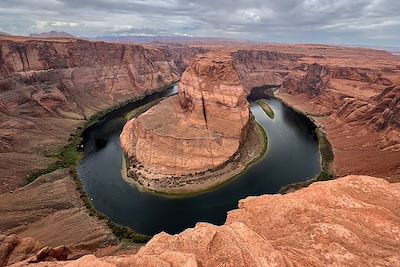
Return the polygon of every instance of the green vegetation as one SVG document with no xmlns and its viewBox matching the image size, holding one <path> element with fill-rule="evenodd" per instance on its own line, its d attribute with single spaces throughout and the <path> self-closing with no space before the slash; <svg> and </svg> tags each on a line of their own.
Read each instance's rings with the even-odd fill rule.
<svg viewBox="0 0 400 267">
<path fill-rule="evenodd" d="M 322 129 L 321 127 L 317 127 L 315 131 L 317 135 L 319 144 L 319 148 L 321 156 L 321 164 L 322 170 L 320 174 L 317 179 L 319 181 L 334 179 L 336 177 L 335 176 L 332 169 L 332 164 L 334 159 L 334 155 L 331 144 L 330 143 L 327 138 L 326 134 Z"/>
<path fill-rule="evenodd" d="M 105 215 L 97 211 L 92 204 L 92 203 L 84 190 L 77 172 L 76 165 L 70 166 L 69 170 L 70 174 L 76 182 L 76 189 L 80 194 L 80 196 L 86 207 L 88 211 L 90 216 L 96 216 L 100 220 L 104 220 L 107 225 L 114 235 L 120 240 L 126 240 L 131 242 L 140 243 L 145 243 L 151 239 L 151 236 L 142 235 L 135 232 L 131 229 L 114 223 Z"/>
<path fill-rule="evenodd" d="M 254 161 L 249 164 L 256 162 L 264 156 L 266 151 L 268 147 L 268 136 L 266 132 L 262 126 L 258 123 L 256 123 L 257 129 L 262 136 L 263 140 L 264 140 L 263 144 L 263 148 L 260 154 L 260 157 L 253 160 Z"/>
<path fill-rule="evenodd" d="M 73 166 L 83 157 L 80 151 L 78 151 L 78 146 L 81 142 L 81 138 L 75 137 L 72 141 L 58 151 L 55 155 L 56 161 L 51 163 L 46 169 L 40 170 L 32 174 L 27 178 L 27 182 L 30 183 L 37 179 L 39 176 L 50 173 L 56 170 Z"/>
<path fill-rule="evenodd" d="M 266 100 L 262 99 L 258 100 L 255 102 L 262 108 L 269 118 L 274 119 L 274 113 L 272 109 L 268 104 Z"/>
<path fill-rule="evenodd" d="M 147 104 L 136 108 L 129 112 L 124 116 L 125 120 L 128 121 L 135 117 L 136 117 L 145 112 L 152 107 L 158 103 L 165 98 L 161 98 L 161 99 L 154 100 Z"/>
<path fill-rule="evenodd" d="M 321 127 L 317 127 L 315 130 L 318 139 L 321 158 L 321 172 L 316 178 L 310 179 L 304 182 L 301 182 L 288 185 L 285 186 L 280 189 L 279 193 L 283 194 L 295 191 L 304 187 L 308 187 L 311 184 L 318 181 L 324 181 L 331 180 L 336 178 L 332 169 L 332 165 L 334 158 L 334 154 L 330 143 L 327 138 L 326 134 Z"/>
<path fill-rule="evenodd" d="M 55 155 L 55 161 L 53 162 L 45 169 L 40 170 L 33 173 L 27 178 L 27 183 L 31 183 L 41 176 L 47 174 L 48 174 L 60 169 L 68 169 L 71 176 L 74 180 L 76 184 L 76 188 L 80 195 L 80 196 L 88 211 L 90 216 L 95 216 L 100 220 L 104 220 L 107 225 L 112 232 L 118 239 L 136 243 L 145 243 L 151 239 L 151 236 L 142 235 L 135 232 L 131 229 L 114 223 L 105 215 L 97 211 L 92 204 L 89 198 L 84 190 L 77 172 L 77 167 L 83 156 L 80 146 L 82 141 L 82 132 L 99 121 L 103 116 L 111 111 L 138 99 L 129 100 L 123 103 L 91 116 L 89 120 L 88 119 L 83 127 L 78 127 L 74 135 L 72 133 L 69 143 L 60 149 Z M 160 101 L 160 100 L 152 102 L 146 105 L 147 109 L 141 109 L 140 112 L 143 112 Z"/>
</svg>

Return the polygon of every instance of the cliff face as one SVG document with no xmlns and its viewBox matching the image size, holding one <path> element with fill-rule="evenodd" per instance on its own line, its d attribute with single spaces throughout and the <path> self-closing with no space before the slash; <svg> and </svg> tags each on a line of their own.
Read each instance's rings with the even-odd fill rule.
<svg viewBox="0 0 400 267">
<path fill-rule="evenodd" d="M 195 228 L 188 229 L 178 235 L 158 234 L 134 256 L 97 258 L 93 255 L 87 256 L 72 262 L 49 263 L 45 266 L 92 266 L 96 265 L 101 266 L 289 266 L 323 266 L 327 265 L 342 266 L 395 266 L 400 265 L 398 250 L 400 246 L 400 183 L 391 184 L 382 179 L 364 176 L 349 176 L 332 181 L 316 183 L 307 188 L 285 195 L 268 195 L 256 197 L 249 197 L 239 202 L 239 209 L 229 212 L 226 223 L 220 227 L 204 223 L 197 224 Z"/>
<path fill-rule="evenodd" d="M 173 83 L 178 80 L 188 61 L 195 55 L 204 51 L 204 49 L 184 46 L 170 47 L 156 47 L 146 48 L 142 46 L 91 42 L 80 40 L 49 40 L 15 39 L 11 38 L 0 39 L 0 176 L 4 178 L 0 186 L 0 192 L 14 189 L 23 183 L 28 173 L 44 168 L 52 161 L 51 157 L 59 146 L 65 143 L 73 129 L 83 124 L 85 119 L 98 112 L 128 100 L 145 96 Z"/>
<path fill-rule="evenodd" d="M 160 49 L 156 48 L 147 49 L 141 46 L 90 42 L 80 40 L 60 41 L 29 41 L 19 42 L 4 40 L 0 44 L 1 51 L 0 74 L 3 78 L 0 87 L 2 93 L 2 112 L 18 112 L 23 108 L 29 107 L 34 114 L 46 116 L 72 117 L 87 116 L 92 114 L 102 105 L 108 105 L 128 99 L 145 95 L 174 82 L 179 79 L 180 73 L 189 59 L 202 50 L 185 47 L 181 48 Z M 20 99 L 12 99 L 10 95 L 16 95 L 16 90 L 20 93 Z M 64 114 L 68 112 L 73 114 Z"/>
<path fill-rule="evenodd" d="M 121 135 L 121 144 L 125 152 L 134 164 L 143 165 L 147 172 L 156 174 L 169 175 L 184 175 L 215 168 L 226 162 L 237 152 L 242 141 L 249 118 L 249 106 L 246 99 L 246 91 L 242 86 L 235 67 L 234 59 L 228 54 L 219 54 L 211 53 L 197 58 L 184 73 L 179 85 L 179 96 L 175 96 L 163 101 L 145 113 L 127 123 Z"/>
<path fill-rule="evenodd" d="M 385 52 L 362 49 L 354 49 L 323 47 L 314 47 L 314 50 L 309 50 L 299 47 L 293 51 L 303 52 L 303 57 L 297 62 L 284 79 L 277 95 L 292 106 L 313 116 L 317 123 L 325 128 L 335 153 L 334 170 L 340 176 L 355 173 L 385 177 L 389 180 L 396 181 L 400 180 L 400 165 L 397 159 L 400 147 L 400 129 L 398 122 L 400 71 L 399 61 L 393 56 Z"/>
<path fill-rule="evenodd" d="M 186 265 L 214 266 L 220 263 L 250 265 L 296 264 L 301 265 L 400 265 L 398 256 L 399 240 L 399 186 L 379 179 L 353 176 L 344 179 L 318 184 L 285 196 L 262 196 L 241 201 L 240 209 L 229 214 L 227 222 L 224 226 L 199 225 L 176 236 L 159 234 L 136 256 L 98 259 L 90 255 L 72 263 L 66 262 L 53 264 L 124 265 Z M 4 192 L 15 188 L 24 181 L 27 173 L 47 166 L 57 148 L 66 142 L 72 130 L 84 123 L 83 118 L 132 97 L 144 95 L 176 79 L 192 56 L 205 50 L 186 47 L 144 47 L 132 45 L 120 45 L 67 40 L 14 40 L 10 37 L 2 37 L 0 64 L 0 189 Z M 335 152 L 335 170 L 338 175 L 363 173 L 398 182 L 400 178 L 399 153 L 399 99 L 400 67 L 398 58 L 382 51 L 324 46 L 263 46 L 234 49 L 232 56 L 246 95 L 253 86 L 280 86 L 278 96 L 296 108 L 314 115 L 315 122 L 324 127 Z M 209 124 L 210 114 L 236 110 L 233 127 L 240 130 L 239 115 L 243 107 L 236 85 L 237 77 L 226 72 L 231 65 L 225 54 L 218 60 L 188 70 L 189 76 L 183 78 L 185 91 L 143 114 L 143 121 L 130 121 L 126 126 L 126 138 L 136 143 L 140 139 L 144 148 L 153 140 L 159 140 L 157 153 L 169 158 L 171 151 L 190 155 L 188 164 L 207 164 L 211 166 L 209 145 L 215 145 L 223 156 L 228 154 L 241 142 L 230 133 L 221 136 L 218 122 Z M 22 238 L 31 236 L 48 246 L 67 245 L 78 250 L 84 248 L 86 253 L 117 241 L 105 224 L 90 215 L 84 207 L 72 179 L 66 169 L 41 177 L 34 183 L 12 192 L 0 195 L 0 231 L 5 234 L 18 233 Z M 1 258 L 19 254 L 21 250 L 34 255 L 39 247 L 33 239 L 18 249 L 16 238 L 2 238 Z M 165 122 L 169 125 L 186 125 L 194 137 L 197 133 L 199 138 L 185 139 L 186 130 L 175 136 L 168 136 L 159 122 Z M 220 77 L 221 83 L 211 82 L 213 90 L 203 89 L 203 72 L 218 75 L 213 69 L 225 74 Z M 136 147 L 128 143 L 124 147 L 127 153 L 133 153 Z M 216 119 L 227 125 L 228 115 Z M 151 163 L 157 154 L 147 153 Z M 194 92 L 190 86 L 195 83 L 200 89 Z M 230 88 L 229 92 L 217 93 L 224 88 Z M 135 131 L 142 137 L 135 141 Z M 168 165 L 182 164 L 174 160 Z"/>
<path fill-rule="evenodd" d="M 249 119 L 249 107 L 246 98 L 253 87 L 268 85 L 277 86 L 281 84 L 288 71 L 302 55 L 282 53 L 272 51 L 244 50 L 233 52 L 229 51 L 219 52 L 213 52 L 197 58 L 184 73 L 179 84 L 179 102 L 173 97 L 163 102 L 137 118 L 127 123 L 121 136 L 121 143 L 125 152 L 134 164 L 143 165 L 149 172 L 167 175 L 185 175 L 215 168 L 228 161 L 238 150 L 246 135 L 245 129 Z"/>
<path fill-rule="evenodd" d="M 272 50 L 246 50 L 242 49 L 233 53 L 236 63 L 236 67 L 240 76 L 243 85 L 249 92 L 252 88 L 265 86 L 270 87 L 279 87 L 282 83 L 289 72 L 304 55 L 293 53 L 278 52 Z"/>
</svg>

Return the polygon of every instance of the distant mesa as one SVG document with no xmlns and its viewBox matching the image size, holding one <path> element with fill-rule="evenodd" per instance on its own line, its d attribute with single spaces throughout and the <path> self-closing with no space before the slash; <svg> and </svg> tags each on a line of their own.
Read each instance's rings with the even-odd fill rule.
<svg viewBox="0 0 400 267">
<path fill-rule="evenodd" d="M 73 35 L 63 31 L 60 32 L 56 31 L 48 31 L 50 32 L 37 33 L 28 35 L 31 37 L 40 38 L 75 38 L 77 37 Z"/>
<path fill-rule="evenodd" d="M 89 40 L 100 41 L 112 42 L 127 43 L 132 43 L 149 44 L 147 43 L 160 44 L 172 43 L 189 44 L 194 43 L 198 44 L 217 43 L 249 43 L 249 41 L 244 40 L 227 38 L 207 37 L 197 37 L 174 35 L 176 36 L 142 36 L 139 35 L 135 36 L 99 36 L 92 38 L 88 38 Z"/>
<path fill-rule="evenodd" d="M 4 32 L 0 31 L 0 35 L 10 36 L 11 34 Z"/>
</svg>

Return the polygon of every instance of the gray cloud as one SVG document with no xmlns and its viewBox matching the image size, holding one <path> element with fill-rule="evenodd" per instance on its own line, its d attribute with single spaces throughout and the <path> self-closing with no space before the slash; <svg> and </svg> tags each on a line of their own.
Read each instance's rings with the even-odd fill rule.
<svg viewBox="0 0 400 267">
<path fill-rule="evenodd" d="M 400 46 L 400 1 L 394 0 L 231 0 L 109 0 L 0 0 L 0 31 L 25 35 L 30 33 L 54 30 L 63 30 L 78 36 L 113 35 L 173 35 L 182 34 L 194 36 L 226 37 L 265 41 L 304 43 L 331 43 Z"/>
</svg>

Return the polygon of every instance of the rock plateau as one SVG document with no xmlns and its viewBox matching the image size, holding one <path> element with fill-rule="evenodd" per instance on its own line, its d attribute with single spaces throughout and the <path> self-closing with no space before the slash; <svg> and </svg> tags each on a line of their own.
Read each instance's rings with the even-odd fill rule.
<svg viewBox="0 0 400 267">
<path fill-rule="evenodd" d="M 400 266 L 399 250 L 400 246 L 400 183 L 389 183 L 382 179 L 364 176 L 348 176 L 333 181 L 313 183 L 310 187 L 285 195 L 268 195 L 256 197 L 249 197 L 240 201 L 238 210 L 229 212 L 226 223 L 220 227 L 200 222 L 193 228 L 172 236 L 165 233 L 158 234 L 134 256 L 96 258 L 92 255 L 70 262 L 36 264 L 31 266 L 105 266 L 241 266 Z"/>
<path fill-rule="evenodd" d="M 254 120 L 250 112 L 248 103 L 246 99 L 248 92 L 242 85 L 236 67 L 234 58 L 229 54 L 208 53 L 208 54 L 197 57 L 183 74 L 179 84 L 179 95 L 168 98 L 138 117 L 133 119 L 126 124 L 121 135 L 121 145 L 126 154 L 131 165 L 130 171 L 135 176 L 140 176 L 142 185 L 149 189 L 166 192 L 186 192 L 190 190 L 186 184 L 175 186 L 176 180 L 182 180 L 182 176 L 189 176 L 192 182 L 195 178 L 191 175 L 220 169 L 240 153 L 239 151 L 247 139 L 250 131 L 256 131 Z M 164 184 L 160 187 L 155 181 L 168 179 L 167 175 L 174 177 L 170 178 L 171 186 Z M 257 152 L 247 160 L 252 160 L 260 154 L 259 149 L 255 148 Z M 203 184 L 202 177 L 196 179 L 197 184 Z M 216 184 L 211 183 L 201 188 L 203 190 Z M 258 137 L 262 144 L 262 136 Z M 230 179 L 228 175 L 223 179 Z"/>
<path fill-rule="evenodd" d="M 105 255 L 114 253 L 107 250 L 119 241 L 104 222 L 91 215 L 81 199 L 75 182 L 68 170 L 62 169 L 41 176 L 33 183 L 24 186 L 27 175 L 37 170 L 44 169 L 55 160 L 54 153 L 66 143 L 76 128 L 84 125 L 91 115 L 159 90 L 180 79 L 190 60 L 199 53 L 217 50 L 222 59 L 232 58 L 246 96 L 253 87 L 278 87 L 277 96 L 295 108 L 308 114 L 326 131 L 335 155 L 333 167 L 339 177 L 349 174 L 362 174 L 384 178 L 391 183 L 375 178 L 355 176 L 317 184 L 287 195 L 263 196 L 242 200 L 238 211 L 231 212 L 224 227 L 201 224 L 174 237 L 163 233 L 157 236 L 135 256 L 99 258 L 88 256 L 74 262 L 48 263 L 40 264 L 47 266 L 53 264 L 76 266 L 82 265 L 153 266 L 173 265 L 214 266 L 231 260 L 244 265 L 336 265 L 399 266 L 399 186 L 400 173 L 399 150 L 399 112 L 400 58 L 387 52 L 368 49 L 317 45 L 260 45 L 246 44 L 158 45 L 144 46 L 106 43 L 69 39 L 45 39 L 4 36 L 0 36 L 0 193 L 0 208 L 1 264 L 32 258 L 44 246 L 46 251 L 65 245 L 71 251 L 70 258 L 106 249 Z M 174 103 L 164 109 L 179 111 L 180 116 L 168 119 L 185 122 L 207 132 L 210 114 L 208 108 L 219 110 L 225 100 L 206 91 L 205 110 L 199 93 L 191 90 L 191 82 L 200 84 L 201 76 L 195 78 L 199 69 L 187 69 L 193 75 L 181 78 L 185 89 L 179 96 L 166 100 Z M 238 145 L 237 132 L 233 132 L 234 138 L 223 134 L 224 139 Z M 240 99 L 233 90 L 225 109 L 232 109 L 231 100 Z M 209 124 L 214 134 L 219 135 L 218 127 Z M 164 172 L 175 172 L 172 163 Z M 236 88 L 235 79 L 226 85 Z M 239 131 L 242 126 L 236 122 L 233 127 Z M 246 106 L 238 102 L 237 111 Z M 220 151 L 225 158 L 229 153 Z"/>
</svg>

